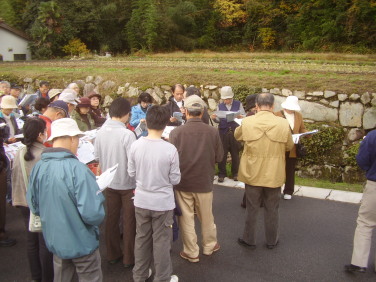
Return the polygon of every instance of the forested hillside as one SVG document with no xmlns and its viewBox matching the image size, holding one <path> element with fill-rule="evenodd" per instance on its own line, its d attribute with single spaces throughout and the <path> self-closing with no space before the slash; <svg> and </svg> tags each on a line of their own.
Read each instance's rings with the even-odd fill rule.
<svg viewBox="0 0 376 282">
<path fill-rule="evenodd" d="M 165 52 L 178 50 L 189 51 L 195 49 L 207 49 L 219 51 L 235 51 L 246 50 L 250 51 L 269 50 L 294 51 L 328 51 L 366 53 L 374 52 L 376 48 L 376 0 L 192 0 L 188 1 L 174 0 L 56 0 L 52 1 L 32 0 L 0 0 L 0 17 L 8 24 L 25 31 L 32 39 L 31 49 L 35 58 L 50 58 L 62 56 L 72 53 L 69 48 L 62 48 L 72 40 L 77 43 L 83 42 L 90 51 L 99 53 L 110 52 L 117 54 L 139 51 Z"/>
</svg>

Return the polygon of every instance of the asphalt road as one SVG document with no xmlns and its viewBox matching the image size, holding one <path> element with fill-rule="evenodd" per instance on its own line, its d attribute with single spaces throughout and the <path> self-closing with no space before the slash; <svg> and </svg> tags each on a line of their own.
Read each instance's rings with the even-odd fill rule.
<svg viewBox="0 0 376 282">
<path fill-rule="evenodd" d="M 214 193 L 214 214 L 218 232 L 218 237 L 221 248 L 218 252 L 209 257 L 200 254 L 200 263 L 193 264 L 180 258 L 181 243 L 179 240 L 173 244 L 172 256 L 174 272 L 182 282 L 231 281 L 341 281 L 376 281 L 376 273 L 374 273 L 375 248 L 373 243 L 369 268 L 366 274 L 349 275 L 343 271 L 344 264 L 350 263 L 352 248 L 352 243 L 358 209 L 358 205 L 299 197 L 294 197 L 289 201 L 281 200 L 280 211 L 280 242 L 276 249 L 268 250 L 265 246 L 262 211 L 260 215 L 258 243 L 256 250 L 245 249 L 237 244 L 237 238 L 242 234 L 244 222 L 244 210 L 239 206 L 244 190 L 225 187 L 216 186 Z M 0 249 L 0 281 L 30 281 L 30 277 L 26 254 L 26 238 L 21 215 L 17 209 L 8 207 L 7 228 L 10 235 L 18 240 L 18 244 L 12 247 Z M 111 266 L 105 261 L 105 245 L 101 242 L 102 264 L 105 282 L 126 281 L 132 281 L 132 274 L 130 270 L 123 268 L 121 264 Z"/>
</svg>

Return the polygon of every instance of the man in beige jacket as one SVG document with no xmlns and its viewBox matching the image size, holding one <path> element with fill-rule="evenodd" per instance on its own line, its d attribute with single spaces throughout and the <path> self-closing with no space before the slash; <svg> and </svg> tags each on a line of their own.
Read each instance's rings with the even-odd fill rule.
<svg viewBox="0 0 376 282">
<path fill-rule="evenodd" d="M 278 244 L 279 222 L 279 211 L 280 189 L 285 180 L 285 154 L 293 148 L 293 142 L 290 128 L 287 120 L 273 115 L 274 96 L 269 93 L 262 93 L 257 96 L 256 100 L 257 114 L 244 118 L 242 124 L 235 131 L 234 135 L 237 140 L 244 142 L 244 148 L 240 163 L 238 176 L 240 181 L 245 182 L 246 196 L 246 202 L 247 213 L 243 237 L 238 239 L 238 243 L 243 246 L 251 248 L 256 248 L 256 228 L 258 212 L 262 202 L 264 209 L 265 224 L 266 244 L 269 249 L 273 249 Z"/>
</svg>

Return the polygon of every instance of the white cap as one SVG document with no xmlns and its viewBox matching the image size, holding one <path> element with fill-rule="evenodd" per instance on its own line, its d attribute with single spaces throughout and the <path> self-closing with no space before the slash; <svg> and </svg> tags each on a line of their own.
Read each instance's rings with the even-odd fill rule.
<svg viewBox="0 0 376 282">
<path fill-rule="evenodd" d="M 18 108 L 16 100 L 13 96 L 9 95 L 6 95 L 1 98 L 1 102 L 0 107 L 3 109 L 14 109 Z"/>
<path fill-rule="evenodd" d="M 300 111 L 301 109 L 298 103 L 298 97 L 294 96 L 288 96 L 284 102 L 281 105 L 282 108 L 285 109 L 293 111 Z"/>
<path fill-rule="evenodd" d="M 51 141 L 56 138 L 66 136 L 72 136 L 70 137 L 77 136 L 81 137 L 85 134 L 79 129 L 76 121 L 70 118 L 62 118 L 52 122 L 51 127 L 51 135 L 48 139 L 48 141 Z"/>
<path fill-rule="evenodd" d="M 71 89 L 64 89 L 61 93 L 58 100 L 61 100 L 67 103 L 74 104 L 72 105 L 77 105 L 77 102 L 79 102 L 76 91 L 75 91 Z"/>
<path fill-rule="evenodd" d="M 221 99 L 230 99 L 234 97 L 234 94 L 232 88 L 229 86 L 223 86 L 220 91 L 221 97 Z"/>
</svg>

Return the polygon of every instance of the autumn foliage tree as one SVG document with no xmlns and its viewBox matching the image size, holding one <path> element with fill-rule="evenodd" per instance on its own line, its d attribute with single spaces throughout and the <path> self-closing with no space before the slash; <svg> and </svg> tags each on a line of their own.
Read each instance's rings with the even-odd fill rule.
<svg viewBox="0 0 376 282">
<path fill-rule="evenodd" d="M 80 39 L 76 38 L 71 40 L 70 40 L 68 44 L 64 46 L 63 46 L 62 50 L 66 53 L 71 55 L 72 56 L 79 56 L 84 55 L 89 53 L 89 51 L 87 48 L 86 44 L 81 41 Z"/>
</svg>

